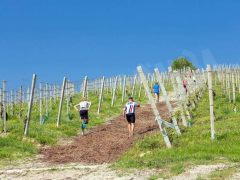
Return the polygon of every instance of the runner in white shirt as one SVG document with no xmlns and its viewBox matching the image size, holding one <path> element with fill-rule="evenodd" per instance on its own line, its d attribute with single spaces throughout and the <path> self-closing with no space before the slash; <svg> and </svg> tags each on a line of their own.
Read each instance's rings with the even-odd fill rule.
<svg viewBox="0 0 240 180">
<path fill-rule="evenodd" d="M 135 102 L 134 101 L 132 97 L 130 97 L 129 100 L 130 101 L 126 104 L 124 109 L 123 110 L 123 116 L 126 117 L 126 118 L 128 122 L 128 127 L 129 135 L 129 139 L 132 135 L 133 137 L 133 134 L 135 122 L 136 116 L 135 118 L 136 107 L 140 107 L 140 105 L 139 105 Z"/>
<path fill-rule="evenodd" d="M 82 135 L 84 135 L 84 129 L 85 129 L 87 124 L 88 124 L 89 119 L 88 112 L 91 105 L 91 102 L 88 102 L 87 99 L 84 98 L 83 101 L 82 101 L 78 104 L 74 106 L 75 110 L 79 111 L 80 117 L 82 121 Z"/>
</svg>

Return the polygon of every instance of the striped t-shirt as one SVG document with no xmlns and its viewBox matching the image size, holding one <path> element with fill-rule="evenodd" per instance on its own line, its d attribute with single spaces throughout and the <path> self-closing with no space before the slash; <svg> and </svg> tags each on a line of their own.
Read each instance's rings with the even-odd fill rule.
<svg viewBox="0 0 240 180">
<path fill-rule="evenodd" d="M 136 107 L 139 105 L 135 102 L 128 102 L 125 107 L 125 111 L 127 115 L 128 114 L 135 113 Z"/>
</svg>

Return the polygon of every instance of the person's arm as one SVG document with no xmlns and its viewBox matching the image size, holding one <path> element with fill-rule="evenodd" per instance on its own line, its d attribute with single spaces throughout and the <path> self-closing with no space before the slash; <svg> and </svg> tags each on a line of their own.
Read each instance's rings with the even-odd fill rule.
<svg viewBox="0 0 240 180">
<path fill-rule="evenodd" d="M 140 104 L 136 103 L 135 104 L 136 107 L 140 107 Z"/>
<path fill-rule="evenodd" d="M 91 106 L 91 102 L 88 102 L 88 108 L 89 110 Z"/>
<path fill-rule="evenodd" d="M 76 111 L 80 111 L 77 107 L 80 105 L 78 104 L 74 106 L 74 108 Z"/>
</svg>

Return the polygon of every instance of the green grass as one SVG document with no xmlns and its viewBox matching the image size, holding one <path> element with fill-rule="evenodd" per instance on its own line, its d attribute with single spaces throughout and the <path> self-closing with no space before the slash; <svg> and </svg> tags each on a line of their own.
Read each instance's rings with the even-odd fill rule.
<svg viewBox="0 0 240 180">
<path fill-rule="evenodd" d="M 218 170 L 214 172 L 208 176 L 208 179 L 217 179 L 215 180 L 220 179 L 230 179 L 230 178 L 233 174 L 237 172 L 237 167 L 230 167 L 222 170 Z"/>
<path fill-rule="evenodd" d="M 173 131 L 168 129 L 169 135 L 173 145 L 173 148 L 169 149 L 166 148 L 162 137 L 159 132 L 136 142 L 133 148 L 127 152 L 114 164 L 113 168 L 161 168 L 165 169 L 172 174 L 178 174 L 182 172 L 186 166 L 213 163 L 219 161 L 240 162 L 240 143 L 239 139 L 240 135 L 240 125 L 239 121 L 240 111 L 236 113 L 233 112 L 233 105 L 229 103 L 228 99 L 220 92 L 220 88 L 217 88 L 217 97 L 214 98 L 216 119 L 215 124 L 216 140 L 212 141 L 210 138 L 210 126 L 209 107 L 208 94 L 206 93 L 193 112 L 192 127 L 187 129 L 184 129 L 181 136 L 177 136 Z M 237 106 L 240 107 L 240 99 L 238 96 L 237 101 Z M 143 153 L 147 153 L 142 157 L 139 155 Z"/>
<path fill-rule="evenodd" d="M 12 161 L 26 157 L 32 156 L 38 153 L 38 145 L 55 145 L 60 139 L 75 136 L 80 133 L 81 123 L 78 112 L 74 111 L 73 105 L 78 104 L 81 99 L 81 95 L 77 93 L 72 99 L 73 101 L 70 109 L 71 113 L 71 119 L 68 118 L 66 104 L 66 99 L 64 102 L 62 113 L 61 123 L 59 128 L 56 127 L 56 123 L 59 103 L 59 100 L 53 105 L 51 111 L 49 108 L 49 117 L 46 119 L 44 124 L 40 125 L 39 114 L 39 102 L 34 105 L 30 125 L 28 137 L 24 139 L 23 135 L 24 123 L 22 118 L 21 120 L 16 116 L 10 117 L 7 123 L 7 128 L 8 132 L 7 136 L 0 136 L 0 163 L 8 161 Z M 114 107 L 111 107 L 111 100 L 112 98 L 111 93 L 104 93 L 101 113 L 98 116 L 97 112 L 98 102 L 98 96 L 94 93 L 89 93 L 89 99 L 92 103 L 92 106 L 90 110 L 90 121 L 88 125 L 88 129 L 99 125 L 103 123 L 111 117 L 117 116 L 121 113 L 123 105 L 121 102 L 121 98 L 122 96 L 120 91 L 117 91 L 116 101 Z M 139 99 L 136 92 L 136 101 L 145 102 L 144 91 L 142 91 L 142 97 L 144 98 Z M 25 103 L 23 115 L 26 115 L 27 106 Z M 17 111 L 18 113 L 20 108 L 18 104 L 15 108 L 16 113 Z M 45 107 L 43 107 L 43 112 L 45 112 Z M 127 101 L 127 94 L 125 101 Z"/>
</svg>

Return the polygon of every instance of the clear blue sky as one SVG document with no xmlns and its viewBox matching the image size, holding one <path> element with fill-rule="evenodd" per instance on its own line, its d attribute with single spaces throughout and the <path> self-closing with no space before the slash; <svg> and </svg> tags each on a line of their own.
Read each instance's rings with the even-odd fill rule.
<svg viewBox="0 0 240 180">
<path fill-rule="evenodd" d="M 41 80 L 52 82 L 61 81 L 64 75 L 73 80 L 78 80 L 85 75 L 92 77 L 107 76 L 134 73 L 137 65 L 143 65 L 145 69 L 151 69 L 157 66 L 162 70 L 166 69 L 174 58 L 182 55 L 190 57 L 196 65 L 203 66 L 207 63 L 236 63 L 240 61 L 240 1 L 236 0 L 164 0 L 95 0 L 7 0 L 0 0 L 0 80 L 7 79 L 10 86 L 16 86 L 26 80 L 31 80 L 32 73 L 36 73 Z"/>
</svg>

